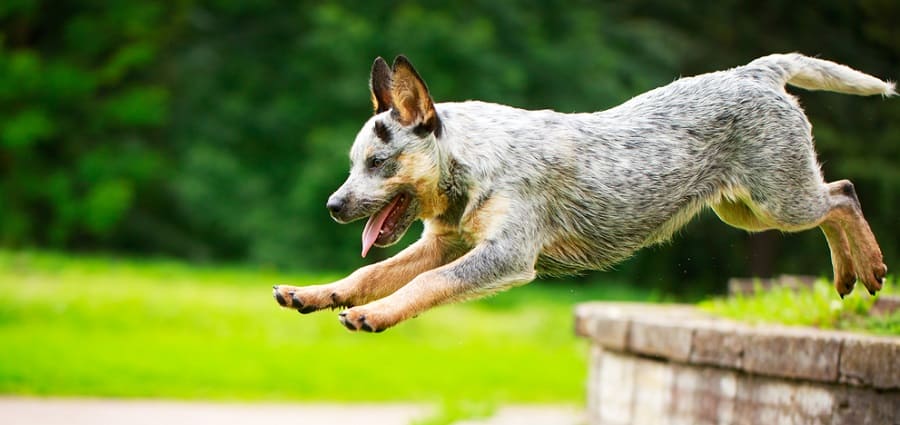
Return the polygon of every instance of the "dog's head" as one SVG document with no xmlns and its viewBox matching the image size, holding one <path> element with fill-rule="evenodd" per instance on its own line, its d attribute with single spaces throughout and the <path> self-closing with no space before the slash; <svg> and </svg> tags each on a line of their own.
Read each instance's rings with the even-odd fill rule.
<svg viewBox="0 0 900 425">
<path fill-rule="evenodd" d="M 441 213 L 445 202 L 437 189 L 440 174 L 436 140 L 441 135 L 442 127 L 426 85 L 405 56 L 398 56 L 392 68 L 380 57 L 373 63 L 370 86 L 375 115 L 368 120 L 356 137 L 350 154 L 351 164 L 350 175 L 342 186 L 328 199 L 327 206 L 336 221 L 345 223 L 369 217 L 362 236 L 363 244 L 362 253 L 364 257 L 372 245 L 387 246 L 397 242 L 417 218 L 430 218 Z"/>
</svg>

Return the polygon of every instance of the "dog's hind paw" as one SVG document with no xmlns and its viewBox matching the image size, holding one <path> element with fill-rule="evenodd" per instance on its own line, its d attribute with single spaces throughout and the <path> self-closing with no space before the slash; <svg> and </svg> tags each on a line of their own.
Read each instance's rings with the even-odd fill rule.
<svg viewBox="0 0 900 425">
<path fill-rule="evenodd" d="M 872 267 L 870 276 L 859 276 L 860 280 L 864 283 L 870 295 L 875 295 L 883 286 L 887 272 L 887 266 L 879 261 L 875 266 Z"/>
</svg>

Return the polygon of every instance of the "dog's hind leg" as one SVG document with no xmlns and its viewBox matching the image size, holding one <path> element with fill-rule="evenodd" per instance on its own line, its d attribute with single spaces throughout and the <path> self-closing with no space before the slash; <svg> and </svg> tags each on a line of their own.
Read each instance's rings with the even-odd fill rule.
<svg viewBox="0 0 900 425">
<path fill-rule="evenodd" d="M 856 275 L 853 258 L 851 252 L 848 238 L 843 228 L 839 222 L 833 219 L 826 218 L 819 226 L 825 235 L 830 250 L 834 277 L 834 287 L 842 298 L 853 290 L 856 280 Z"/>
<path fill-rule="evenodd" d="M 857 279 L 863 283 L 871 294 L 881 289 L 887 269 L 883 262 L 883 256 L 876 240 L 863 214 L 852 184 L 846 180 L 829 183 L 809 181 L 815 176 L 808 176 L 805 186 L 802 177 L 776 188 L 759 184 L 748 189 L 749 198 L 743 201 L 723 201 L 713 206 L 717 214 L 726 222 L 737 227 L 753 231 L 775 229 L 791 232 L 804 230 L 818 226 L 824 233 L 828 242 L 833 267 L 835 288 L 842 297 L 851 292 Z"/>
<path fill-rule="evenodd" d="M 858 279 L 863 282 L 871 295 L 881 289 L 887 270 L 880 248 L 864 216 L 853 185 L 849 180 L 841 180 L 827 184 L 829 196 L 832 206 L 826 215 L 820 226 L 828 237 L 830 246 L 833 242 L 841 246 L 839 255 L 843 256 L 845 262 L 848 257 L 852 259 L 852 271 L 846 265 L 842 271 L 843 276 L 839 277 L 839 268 L 835 264 L 835 273 L 836 287 L 841 280 L 853 282 L 849 275 L 855 274 Z M 848 293 L 852 288 L 852 283 L 846 289 Z M 838 291 L 843 295 L 842 288 L 838 286 Z M 832 257 L 836 251 L 832 247 Z"/>
<path fill-rule="evenodd" d="M 711 206 L 718 217 L 724 222 L 734 227 L 753 232 L 768 230 L 772 229 L 772 226 L 762 222 L 744 201 L 727 199 L 723 199 Z"/>
<path fill-rule="evenodd" d="M 851 292 L 854 286 L 856 279 L 850 247 L 845 231 L 838 221 L 827 218 L 819 225 L 826 237 L 830 251 L 834 275 L 834 285 L 837 291 L 842 297 Z M 745 201 L 739 200 L 724 199 L 712 205 L 712 209 L 722 221 L 734 227 L 754 232 L 776 229 L 778 224 L 766 223 L 757 216 Z"/>
<path fill-rule="evenodd" d="M 730 184 L 724 186 L 720 203 L 713 208 L 727 222 L 736 222 L 736 226 L 753 230 L 776 229 L 787 232 L 794 232 L 820 227 L 828 242 L 831 254 L 836 290 L 842 297 L 851 291 L 858 278 L 872 294 L 881 289 L 886 272 L 881 251 L 863 214 L 852 184 L 847 180 L 825 183 L 814 149 L 810 125 L 796 102 L 788 96 L 755 103 L 755 108 L 744 116 L 734 135 L 737 144 L 729 146 L 732 150 L 722 161 L 726 175 L 722 178 Z"/>
</svg>

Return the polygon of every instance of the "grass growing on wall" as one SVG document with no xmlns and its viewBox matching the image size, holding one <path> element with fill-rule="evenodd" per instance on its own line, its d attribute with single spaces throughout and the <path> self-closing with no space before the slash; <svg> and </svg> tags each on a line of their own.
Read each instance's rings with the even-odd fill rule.
<svg viewBox="0 0 900 425">
<path fill-rule="evenodd" d="M 869 295 L 863 285 L 859 282 L 853 293 L 841 299 L 829 281 L 819 280 L 810 288 L 793 289 L 786 287 L 775 287 L 770 290 L 758 292 L 752 295 L 739 295 L 700 302 L 700 308 L 711 313 L 738 320 L 760 323 L 776 323 L 790 325 L 811 326 L 829 329 L 839 329 L 859 331 L 885 335 L 900 335 L 900 312 L 879 316 L 870 315 L 869 312 L 876 298 Z M 895 282 L 889 278 L 878 296 L 900 294 Z"/>
</svg>

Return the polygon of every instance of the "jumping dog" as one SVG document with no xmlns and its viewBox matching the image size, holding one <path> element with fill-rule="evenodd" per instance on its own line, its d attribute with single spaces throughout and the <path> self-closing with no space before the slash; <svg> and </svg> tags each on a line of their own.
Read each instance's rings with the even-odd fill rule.
<svg viewBox="0 0 900 425">
<path fill-rule="evenodd" d="M 391 68 L 380 56 L 373 64 L 370 85 L 374 114 L 361 128 L 350 151 L 351 167 L 347 181 L 326 201 L 333 219 L 345 223 L 369 217 L 362 234 L 362 256 L 374 245 L 382 247 L 397 243 L 415 219 L 424 220 L 423 237 L 392 258 L 359 269 L 343 279 L 327 285 L 298 287 L 279 284 L 273 291 L 279 305 L 305 313 L 327 308 L 345 308 L 338 317 L 348 329 L 379 332 L 438 305 L 482 296 L 532 281 L 537 274 L 557 275 L 607 267 L 626 258 L 641 247 L 664 241 L 707 205 L 726 223 L 752 232 L 770 229 L 792 232 L 820 227 L 830 247 L 835 289 L 842 297 L 851 292 L 858 278 L 872 294 L 881 289 L 887 269 L 850 181 L 825 182 L 816 158 L 810 124 L 796 100 L 784 90 L 785 83 L 810 90 L 824 90 L 857 95 L 895 96 L 894 85 L 836 63 L 795 54 L 774 54 L 732 69 L 681 79 L 638 96 L 614 108 L 599 112 L 566 114 L 548 110 L 531 111 L 480 101 L 434 104 L 424 81 L 404 56 L 398 56 Z"/>
</svg>

